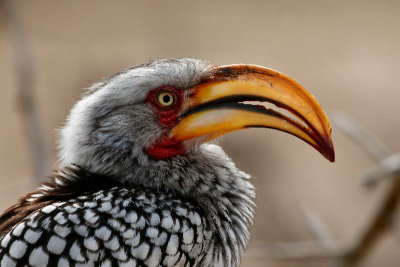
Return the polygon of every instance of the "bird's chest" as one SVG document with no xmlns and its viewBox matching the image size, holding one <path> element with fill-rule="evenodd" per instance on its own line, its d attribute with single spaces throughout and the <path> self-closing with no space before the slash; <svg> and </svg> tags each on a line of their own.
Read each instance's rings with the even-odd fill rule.
<svg viewBox="0 0 400 267">
<path fill-rule="evenodd" d="M 130 190 L 119 188 L 101 191 L 64 202 L 56 202 L 37 211 L 14 227 L 1 241 L 0 259 L 6 257 L 11 261 L 28 263 L 33 266 L 69 266 L 64 264 L 74 265 L 78 263 L 88 266 L 96 266 L 102 263 L 110 266 L 179 266 L 184 264 L 195 265 L 200 262 L 211 235 L 206 226 L 206 220 L 192 204 L 165 194 L 161 194 L 143 190 Z"/>
</svg>

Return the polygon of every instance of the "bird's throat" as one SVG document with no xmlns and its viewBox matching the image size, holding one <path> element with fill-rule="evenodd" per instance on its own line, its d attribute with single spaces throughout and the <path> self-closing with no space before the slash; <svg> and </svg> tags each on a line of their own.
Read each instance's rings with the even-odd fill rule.
<svg viewBox="0 0 400 267">
<path fill-rule="evenodd" d="M 172 141 L 166 136 L 164 136 L 164 137 L 154 144 L 146 149 L 147 154 L 153 158 L 153 159 L 160 160 L 167 159 L 171 157 L 184 154 L 184 148 L 181 142 L 177 143 L 176 143 Z"/>
</svg>

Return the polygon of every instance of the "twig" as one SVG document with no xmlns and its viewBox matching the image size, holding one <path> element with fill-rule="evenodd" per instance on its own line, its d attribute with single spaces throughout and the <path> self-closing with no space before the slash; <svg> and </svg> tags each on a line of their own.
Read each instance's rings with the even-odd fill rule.
<svg viewBox="0 0 400 267">
<path fill-rule="evenodd" d="M 336 127 L 338 128 L 350 138 L 351 138 L 353 142 L 357 144 L 373 159 L 377 161 L 384 159 L 390 155 L 390 151 L 385 144 L 381 141 L 375 136 L 367 129 L 357 121 L 344 112 L 338 110 L 333 112 L 331 117 Z"/>
<path fill-rule="evenodd" d="M 41 123 L 33 98 L 34 85 L 33 64 L 30 47 L 20 18 L 16 9 L 14 1 L 0 0 L 0 4 L 3 10 L 4 18 L 7 23 L 10 34 L 14 54 L 15 64 L 15 68 L 17 76 L 17 97 L 18 105 L 28 141 L 30 156 L 32 163 L 33 175 L 35 183 L 37 183 L 47 175 L 48 169 L 48 158 L 46 146 L 43 137 Z"/>
<path fill-rule="evenodd" d="M 391 174 L 395 173 L 399 171 L 400 171 L 400 153 L 398 153 L 390 156 L 384 159 L 376 166 L 375 166 L 366 172 L 365 175 L 364 183 L 365 185 L 369 185 L 374 184 L 382 179 L 390 177 L 394 177 Z"/>
<path fill-rule="evenodd" d="M 308 219 L 308 223 L 316 236 L 318 242 L 306 242 L 284 243 L 269 245 L 258 243 L 251 249 L 259 255 L 263 255 L 260 252 L 264 249 L 264 255 L 270 255 L 272 258 L 294 260 L 315 259 L 325 259 L 334 260 L 338 266 L 355 266 L 360 262 L 376 242 L 381 235 L 389 226 L 397 206 L 400 192 L 399 172 L 392 172 L 397 170 L 398 165 L 394 164 L 400 158 L 395 154 L 391 159 L 389 151 L 384 144 L 358 123 L 342 112 L 336 112 L 333 116 L 333 120 L 338 127 L 356 143 L 362 147 L 373 159 L 381 162 L 379 170 L 379 175 L 383 173 L 393 179 L 386 179 L 381 181 L 381 187 L 377 197 L 377 201 L 373 204 L 364 221 L 357 227 L 355 232 L 347 240 L 328 243 L 324 243 L 331 238 L 327 230 L 318 217 L 311 213 L 307 215 Z"/>
<path fill-rule="evenodd" d="M 397 212 L 393 214 L 393 217 L 391 221 L 391 225 L 390 226 L 394 237 L 397 242 L 398 245 L 400 245 L 400 214 L 397 210 Z M 398 201 L 400 201 L 399 199 Z"/>
<path fill-rule="evenodd" d="M 356 229 L 358 230 L 354 235 L 350 247 L 346 260 L 350 263 L 358 263 L 365 254 L 372 246 L 384 230 L 387 230 L 398 203 L 400 188 L 399 175 L 394 172 L 384 172 L 393 179 L 387 179 L 381 182 L 381 189 L 378 197 L 375 203 L 370 210 L 366 218 L 361 226 Z M 375 137 L 368 131 L 358 123 L 342 112 L 336 112 L 333 117 L 336 124 L 339 121 L 338 125 L 340 129 L 351 137 L 354 142 L 359 144 L 372 158 L 378 161 L 382 164 L 390 158 L 390 154 L 389 150 L 379 139 Z M 339 123 L 346 121 L 348 123 Z"/>
<path fill-rule="evenodd" d="M 302 211 L 305 222 L 308 227 L 315 238 L 317 242 L 321 248 L 328 252 L 333 251 L 336 247 L 336 245 L 333 239 L 331 232 L 323 222 L 319 215 L 313 210 L 311 208 L 304 206 L 302 206 Z"/>
<path fill-rule="evenodd" d="M 373 186 L 381 179 L 387 177 L 390 173 L 394 172 L 400 168 L 400 156 L 390 155 L 389 150 L 383 143 L 357 121 L 353 119 L 345 113 L 341 111 L 335 111 L 332 116 L 336 126 L 362 148 L 375 160 L 380 161 L 378 166 L 368 171 L 364 176 L 363 185 L 369 186 Z"/>
</svg>

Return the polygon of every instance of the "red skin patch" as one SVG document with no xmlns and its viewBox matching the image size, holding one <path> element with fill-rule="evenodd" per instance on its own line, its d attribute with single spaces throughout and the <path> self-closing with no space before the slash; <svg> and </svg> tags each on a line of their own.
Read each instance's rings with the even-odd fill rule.
<svg viewBox="0 0 400 267">
<path fill-rule="evenodd" d="M 182 90 L 178 90 L 172 87 L 168 86 L 162 86 L 150 91 L 146 99 L 146 102 L 152 105 L 155 109 L 158 115 L 160 125 L 165 128 L 170 129 L 177 124 L 178 114 L 182 106 L 183 92 Z M 172 142 L 166 134 L 164 137 L 159 140 L 154 144 L 146 149 L 147 154 L 154 159 L 159 160 L 163 160 L 175 156 L 184 154 L 185 152 L 183 145 L 179 141 L 179 143 Z M 166 107 L 162 105 L 158 102 L 158 95 L 163 92 L 171 92 L 174 96 L 174 102 L 171 106 Z"/>
<path fill-rule="evenodd" d="M 185 152 L 184 148 L 181 143 L 175 143 L 170 140 L 167 136 L 164 136 L 164 138 L 158 141 L 158 142 L 151 146 L 147 148 L 146 149 L 147 154 L 151 156 L 154 159 L 158 160 L 162 160 L 167 159 L 171 157 L 184 154 Z"/>
</svg>

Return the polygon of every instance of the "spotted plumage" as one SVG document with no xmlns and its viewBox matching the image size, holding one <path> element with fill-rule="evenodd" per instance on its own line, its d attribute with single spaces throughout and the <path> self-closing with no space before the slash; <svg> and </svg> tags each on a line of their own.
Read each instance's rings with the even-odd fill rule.
<svg viewBox="0 0 400 267">
<path fill-rule="evenodd" d="M 0 250 L 1 266 L 24 266 L 28 263 L 32 266 L 212 266 L 216 262 L 225 265 L 227 249 L 243 247 L 249 238 L 249 234 L 246 229 L 252 217 L 252 199 L 247 199 L 245 217 L 229 205 L 224 208 L 232 214 L 224 220 L 220 220 L 220 214 L 213 214 L 211 209 L 199 208 L 203 206 L 192 199 L 179 197 L 175 193 L 141 186 L 126 186 L 108 177 L 90 173 L 76 166 L 71 166 L 56 173 L 48 183 L 43 184 L 39 190 L 22 198 L 20 203 L 9 209 L 4 215 L 0 231 L 6 234 L 1 237 Z M 210 175 L 210 183 L 218 183 L 218 177 Z M 244 241 L 238 235 L 243 233 L 247 236 Z M 232 171 L 225 166 L 220 166 L 221 170 Z M 215 247 L 223 239 L 223 246 Z M 225 226 L 231 231 L 227 236 Z M 239 260 L 230 256 L 232 262 Z M 209 204 L 211 200 L 203 200 Z M 243 179 L 249 178 L 243 174 Z M 213 233 L 218 228 L 217 234 Z"/>
<path fill-rule="evenodd" d="M 0 267 L 31 266 L 217 266 L 235 267 L 239 265 L 250 236 L 250 227 L 253 221 L 255 192 L 248 175 L 239 170 L 221 148 L 209 141 L 228 132 L 249 127 L 271 127 L 289 132 L 308 142 L 332 160 L 333 150 L 329 135 L 330 126 L 323 111 L 306 90 L 283 74 L 257 66 L 239 65 L 217 67 L 200 60 L 184 58 L 157 60 L 128 69 L 90 87 L 72 110 L 61 132 L 60 145 L 60 169 L 36 191 L 21 198 L 18 203 L 6 210 L 0 217 Z M 244 104 L 249 101 L 267 101 L 286 107 L 291 106 L 275 98 L 280 93 L 286 102 L 288 94 L 301 104 L 296 105 L 292 112 L 303 120 L 301 124 L 259 104 Z M 297 97 L 296 89 L 302 92 Z"/>
<path fill-rule="evenodd" d="M 198 265 L 200 260 L 199 255 L 206 250 L 206 243 L 211 239 L 211 233 L 204 216 L 200 210 L 193 204 L 176 197 L 172 193 L 156 192 L 148 188 L 115 186 L 97 191 L 89 190 L 78 197 L 55 201 L 51 200 L 44 206 L 32 212 L 20 221 L 2 238 L 0 258 L 2 258 L 1 266 L 23 266 L 27 263 L 32 266 L 72 266 L 83 264 L 90 266 L 157 266 L 161 264 L 165 266 L 173 266 L 188 263 L 188 265 Z M 43 196 L 33 197 L 32 202 L 37 202 L 45 198 L 47 194 L 51 194 L 51 187 L 42 190 Z M 76 175 L 68 170 L 63 175 Z M 62 178 L 58 177 L 60 183 Z"/>
</svg>

